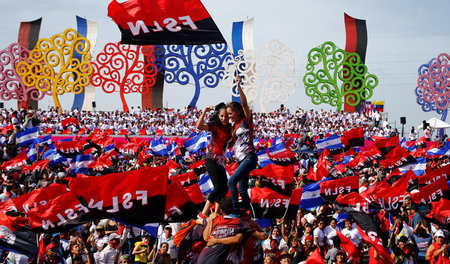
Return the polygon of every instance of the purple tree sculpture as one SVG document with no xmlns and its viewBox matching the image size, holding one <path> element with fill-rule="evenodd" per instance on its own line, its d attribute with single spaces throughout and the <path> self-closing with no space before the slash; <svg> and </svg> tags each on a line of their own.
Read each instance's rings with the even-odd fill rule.
<svg viewBox="0 0 450 264">
<path fill-rule="evenodd" d="M 27 60 L 29 55 L 29 50 L 17 43 L 13 43 L 5 49 L 0 51 L 0 99 L 6 101 L 13 99 L 17 99 L 19 101 L 27 101 L 29 98 L 35 100 L 41 100 L 47 93 L 37 90 L 36 87 L 31 87 L 24 85 L 21 76 L 17 74 L 16 68 L 17 64 L 22 61 Z M 49 92 L 48 95 L 52 95 Z"/>
</svg>

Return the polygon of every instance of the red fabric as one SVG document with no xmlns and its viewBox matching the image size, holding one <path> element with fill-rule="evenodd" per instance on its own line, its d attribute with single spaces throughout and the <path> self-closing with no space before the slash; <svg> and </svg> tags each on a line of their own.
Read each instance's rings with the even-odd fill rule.
<svg viewBox="0 0 450 264">
<path fill-rule="evenodd" d="M 416 203 L 428 204 L 432 202 L 433 200 L 437 200 L 445 194 L 443 193 L 449 189 L 446 179 L 447 178 L 441 177 L 439 179 L 432 183 L 421 188 L 420 188 L 419 192 L 415 193 L 411 193 L 410 197 L 413 202 Z"/>
<path fill-rule="evenodd" d="M 437 219 L 442 223 L 446 224 L 450 223 L 450 200 L 449 200 L 442 198 L 440 200 L 436 202 L 432 202 L 432 208 L 431 213 L 434 214 Z"/>
<path fill-rule="evenodd" d="M 353 260 L 353 263 L 358 263 L 361 256 L 361 252 L 352 241 L 340 232 L 338 231 L 336 231 L 337 236 L 340 238 L 341 242 L 341 248 L 345 250 L 347 253 L 347 258 L 348 260 L 351 259 Z"/>
<path fill-rule="evenodd" d="M 450 168 L 450 164 L 447 165 L 442 167 L 438 169 L 426 173 L 426 174 L 419 177 L 418 178 L 418 182 L 420 185 L 429 184 L 439 179 L 439 178 L 443 178 L 447 179 L 448 178 L 447 175 L 449 174 Z"/>
<path fill-rule="evenodd" d="M 194 171 L 190 171 L 190 172 L 182 174 L 175 175 L 170 177 L 169 180 L 172 182 L 178 182 L 183 186 L 188 186 L 198 182 Z"/>
<path fill-rule="evenodd" d="M 358 190 L 359 186 L 359 176 L 355 175 L 356 176 L 345 177 L 334 180 L 324 181 L 319 183 L 320 187 L 320 194 L 323 196 L 333 196 L 339 194 L 343 194 L 352 192 Z"/>
<path fill-rule="evenodd" d="M 67 192 L 66 185 L 54 183 L 49 186 L 37 189 L 13 199 L 14 204 L 15 204 L 18 211 L 22 211 L 22 210 L 26 213 L 33 208 L 45 206 L 48 203 L 57 197 Z"/>
<path fill-rule="evenodd" d="M 325 262 L 321 255 L 320 254 L 319 249 L 316 249 L 307 259 L 305 263 L 306 264 L 324 264 Z"/>
<path fill-rule="evenodd" d="M 264 168 L 260 169 L 256 169 L 251 172 L 249 177 L 255 178 L 264 183 L 264 185 L 280 193 L 290 195 L 294 186 L 294 166 L 292 165 L 287 166 L 283 166 L 272 164 L 267 164 Z"/>
<path fill-rule="evenodd" d="M 253 187 L 255 188 L 251 188 L 250 195 L 250 199 L 256 218 L 282 218 L 288 208 L 290 200 L 290 195 L 284 195 L 267 188 Z"/>
<path fill-rule="evenodd" d="M 372 231 L 368 234 L 357 225 L 358 230 L 360 233 L 362 237 L 363 241 L 364 241 L 369 244 L 375 248 L 377 252 L 382 258 L 390 263 L 394 263 L 387 249 L 383 246 L 382 242 L 378 237 L 376 233 Z"/>
</svg>

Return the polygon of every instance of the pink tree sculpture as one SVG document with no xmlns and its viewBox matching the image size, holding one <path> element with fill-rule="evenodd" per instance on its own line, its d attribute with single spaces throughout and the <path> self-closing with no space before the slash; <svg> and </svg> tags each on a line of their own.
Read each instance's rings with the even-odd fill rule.
<svg viewBox="0 0 450 264">
<path fill-rule="evenodd" d="M 122 45 L 119 43 L 108 43 L 98 55 L 93 63 L 94 71 L 91 77 L 91 83 L 95 86 L 101 87 L 104 92 L 108 93 L 119 92 L 123 107 L 124 112 L 128 112 L 128 106 L 125 99 L 125 94 L 136 93 L 146 94 L 155 82 L 157 72 L 157 68 L 155 64 L 155 58 L 153 54 L 154 46 Z M 144 62 L 143 49 L 145 49 L 145 53 L 150 55 L 145 56 L 147 63 Z"/>
<path fill-rule="evenodd" d="M 51 93 L 47 93 L 39 91 L 36 87 L 30 87 L 25 85 L 22 80 L 21 76 L 17 74 L 16 68 L 17 64 L 22 61 L 27 60 L 29 55 L 29 50 L 17 43 L 13 43 L 8 47 L 0 51 L 0 99 L 6 101 L 13 99 L 17 99 L 19 101 L 27 101 L 29 98 L 35 100 L 41 100 L 46 94 L 51 95 Z"/>
<path fill-rule="evenodd" d="M 436 108 L 441 110 L 445 110 L 449 108 L 450 102 L 450 54 L 442 53 L 433 61 L 429 67 L 428 72 L 420 75 L 417 80 L 418 88 L 422 90 L 422 96 L 425 101 L 435 104 Z"/>
</svg>

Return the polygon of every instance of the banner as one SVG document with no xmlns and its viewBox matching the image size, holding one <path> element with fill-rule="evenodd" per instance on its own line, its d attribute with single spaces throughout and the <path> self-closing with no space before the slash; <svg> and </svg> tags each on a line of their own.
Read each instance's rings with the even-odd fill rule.
<svg viewBox="0 0 450 264">
<path fill-rule="evenodd" d="M 97 38 L 98 27 L 97 22 L 93 21 L 77 16 L 76 15 L 77 25 L 77 32 L 83 36 L 88 40 L 90 44 L 90 48 L 89 52 L 92 56 Z M 74 101 L 72 107 L 72 111 L 75 109 L 86 111 L 92 111 L 93 107 L 93 103 L 95 100 L 95 87 L 90 84 L 85 86 L 83 90 L 80 94 L 74 94 Z M 81 54 L 75 51 L 73 57 L 81 59 Z"/>
<path fill-rule="evenodd" d="M 22 46 L 26 48 L 31 51 L 36 45 L 39 38 L 41 24 L 42 18 L 33 21 L 25 22 L 21 22 L 19 30 L 18 39 L 18 43 Z M 22 107 L 34 109 L 38 109 L 38 101 L 32 99 L 28 97 L 28 101 L 18 101 L 18 109 Z"/>
<path fill-rule="evenodd" d="M 159 167 L 144 167 L 140 170 L 109 174 L 101 177 L 89 177 L 87 176 L 74 178 L 70 181 L 69 186 L 70 191 L 86 202 L 88 209 L 96 209 L 102 212 L 102 218 L 114 218 L 128 224 L 140 226 L 149 223 L 162 222 L 164 219 L 167 189 L 168 171 L 168 166 L 161 166 Z"/>
<path fill-rule="evenodd" d="M 0 225 L 0 248 L 5 249 L 11 251 L 19 252 L 32 258 L 36 257 L 38 253 L 36 234 L 31 231 L 27 224 L 29 219 L 22 217 L 14 217 L 8 216 L 2 212 L 0 212 L 0 221 L 3 225 Z"/>
<path fill-rule="evenodd" d="M 113 0 L 108 7 L 108 14 L 118 26 L 122 34 L 121 44 L 154 45 L 159 44 L 164 45 L 172 44 L 191 45 L 204 44 L 225 43 L 224 38 L 200 0 L 157 0 L 151 1 L 135 0 L 121 1 Z"/>
</svg>

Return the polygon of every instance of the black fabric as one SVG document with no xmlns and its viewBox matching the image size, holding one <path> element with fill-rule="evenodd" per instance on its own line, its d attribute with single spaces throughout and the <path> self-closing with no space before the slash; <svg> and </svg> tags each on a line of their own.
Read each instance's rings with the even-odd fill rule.
<svg viewBox="0 0 450 264">
<path fill-rule="evenodd" d="M 217 201 L 217 202 L 226 195 L 228 191 L 227 176 L 225 168 L 219 165 L 214 161 L 212 159 L 206 158 L 205 160 L 205 164 L 207 171 L 214 186 L 214 190 L 208 194 L 208 201 L 212 202 L 213 203 Z"/>
</svg>

